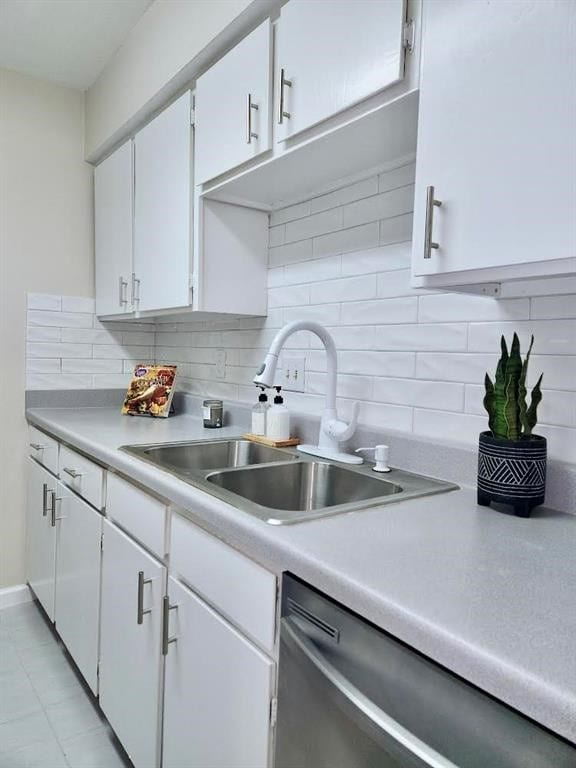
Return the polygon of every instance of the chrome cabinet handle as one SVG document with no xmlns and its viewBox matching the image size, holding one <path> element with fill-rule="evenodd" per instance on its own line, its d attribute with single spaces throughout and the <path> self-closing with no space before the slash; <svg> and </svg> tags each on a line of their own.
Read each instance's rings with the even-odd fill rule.
<svg viewBox="0 0 576 768">
<path fill-rule="evenodd" d="M 284 118 L 290 119 L 291 113 L 284 110 L 285 104 L 285 97 L 284 90 L 285 86 L 288 87 L 292 87 L 292 80 L 287 79 L 285 76 L 285 71 L 282 67 L 280 77 L 279 111 L 278 122 L 280 125 L 284 123 Z"/>
<path fill-rule="evenodd" d="M 124 280 L 121 275 L 119 278 L 119 305 L 122 307 L 128 304 L 127 292 L 128 282 Z"/>
<path fill-rule="evenodd" d="M 441 201 L 434 198 L 434 186 L 428 186 L 427 189 L 425 222 L 424 249 L 424 258 L 427 259 L 431 258 L 431 249 L 439 249 L 439 244 L 432 241 L 433 231 L 433 221 L 434 207 L 436 206 L 440 207 L 442 203 Z"/>
<path fill-rule="evenodd" d="M 176 636 L 170 637 L 169 634 L 169 612 L 178 608 L 178 604 L 170 605 L 169 596 L 165 596 L 163 599 L 162 635 L 162 653 L 165 657 L 168 654 L 169 644 L 176 642 L 178 638 Z"/>
<path fill-rule="evenodd" d="M 67 467 L 63 467 L 62 471 L 70 476 L 74 479 L 76 479 L 83 476 L 83 473 L 81 473 L 77 471 L 72 468 Z"/>
<path fill-rule="evenodd" d="M 143 622 L 144 615 L 151 613 L 151 609 L 144 609 L 144 585 L 152 582 L 152 579 L 144 579 L 144 571 L 139 571 L 138 574 L 137 603 L 137 624 L 141 625 Z"/>
<path fill-rule="evenodd" d="M 140 302 L 140 279 L 137 278 L 135 273 L 132 273 L 131 280 L 131 300 L 132 306 Z"/>
<path fill-rule="evenodd" d="M 251 144 L 253 139 L 259 139 L 259 134 L 252 131 L 252 110 L 259 111 L 259 105 L 252 102 L 252 97 L 250 93 L 248 93 L 247 100 L 247 128 L 246 143 Z"/>
<path fill-rule="evenodd" d="M 56 515 L 56 501 L 62 501 L 62 497 L 57 497 L 55 491 L 50 491 L 51 497 L 51 507 L 50 511 L 51 515 L 51 527 L 55 527 L 57 520 L 65 519 L 66 516 L 62 516 L 58 517 Z"/>
<path fill-rule="evenodd" d="M 43 501 L 42 508 L 43 516 L 46 517 L 47 515 L 47 506 L 48 500 L 47 502 L 48 492 L 48 485 L 47 483 L 43 483 Z"/>
<path fill-rule="evenodd" d="M 29 446 L 33 449 L 37 451 L 44 450 L 45 446 L 41 444 L 35 443 L 29 443 Z"/>
</svg>

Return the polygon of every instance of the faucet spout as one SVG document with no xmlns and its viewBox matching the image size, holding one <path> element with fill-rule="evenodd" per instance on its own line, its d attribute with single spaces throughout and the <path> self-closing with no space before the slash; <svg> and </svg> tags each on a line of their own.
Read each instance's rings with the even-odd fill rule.
<svg viewBox="0 0 576 768">
<path fill-rule="evenodd" d="M 337 352 L 333 338 L 326 328 L 314 321 L 301 320 L 287 324 L 277 333 L 253 381 L 257 385 L 268 387 L 273 386 L 280 353 L 288 338 L 296 332 L 304 330 L 314 333 L 323 343 L 327 356 L 326 400 L 321 422 L 318 446 L 302 445 L 298 447 L 300 451 L 349 463 L 362 463 L 362 458 L 339 451 L 339 443 L 349 439 L 356 429 L 359 405 L 355 402 L 351 424 L 347 424 L 338 419 L 336 408 Z"/>
</svg>

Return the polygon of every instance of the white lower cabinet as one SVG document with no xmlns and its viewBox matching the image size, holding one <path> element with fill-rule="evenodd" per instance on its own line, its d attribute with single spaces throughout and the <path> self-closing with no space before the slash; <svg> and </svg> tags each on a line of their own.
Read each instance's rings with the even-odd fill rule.
<svg viewBox="0 0 576 768">
<path fill-rule="evenodd" d="M 28 462 L 27 522 L 26 543 L 26 579 L 50 619 L 54 621 L 54 593 L 56 558 L 56 528 L 52 524 L 51 508 L 56 491 L 57 479 L 33 459 L 29 457 Z"/>
<path fill-rule="evenodd" d="M 136 768 L 156 768 L 160 763 L 160 739 L 162 664 L 161 641 L 163 597 L 165 593 L 165 568 L 119 529 L 108 521 L 104 521 L 102 583 L 100 683 L 100 705 L 110 723 Z"/>
<path fill-rule="evenodd" d="M 57 547 L 55 590 L 55 626 L 60 636 L 92 691 L 97 694 L 98 684 L 97 668 L 100 607 L 101 539 L 103 517 L 99 513 L 58 481 L 55 511 Z"/>
<path fill-rule="evenodd" d="M 275 664 L 191 591 L 170 577 L 167 582 L 170 607 L 169 636 L 175 640 L 168 645 L 165 674 L 163 768 L 266 768 L 270 763 L 271 739 L 270 715 L 274 686 Z"/>
</svg>

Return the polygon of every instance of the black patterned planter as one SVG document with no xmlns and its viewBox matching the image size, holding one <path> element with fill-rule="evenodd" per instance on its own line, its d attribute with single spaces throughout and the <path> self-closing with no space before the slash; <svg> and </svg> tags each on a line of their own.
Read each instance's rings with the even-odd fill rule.
<svg viewBox="0 0 576 768">
<path fill-rule="evenodd" d="M 478 505 L 489 506 L 492 501 L 513 506 L 516 516 L 529 517 L 532 509 L 544 502 L 545 493 L 547 445 L 545 437 L 536 435 L 515 441 L 494 438 L 490 431 L 480 433 L 479 446 L 477 492 Z"/>
</svg>

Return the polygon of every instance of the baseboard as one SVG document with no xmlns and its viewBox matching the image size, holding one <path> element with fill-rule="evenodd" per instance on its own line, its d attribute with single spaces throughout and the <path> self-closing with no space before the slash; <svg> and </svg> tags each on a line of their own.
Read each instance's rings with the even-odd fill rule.
<svg viewBox="0 0 576 768">
<path fill-rule="evenodd" d="M 0 609 L 11 607 L 20 604 L 29 602 L 33 600 L 33 596 L 31 591 L 27 584 L 22 584 L 0 589 Z"/>
</svg>

